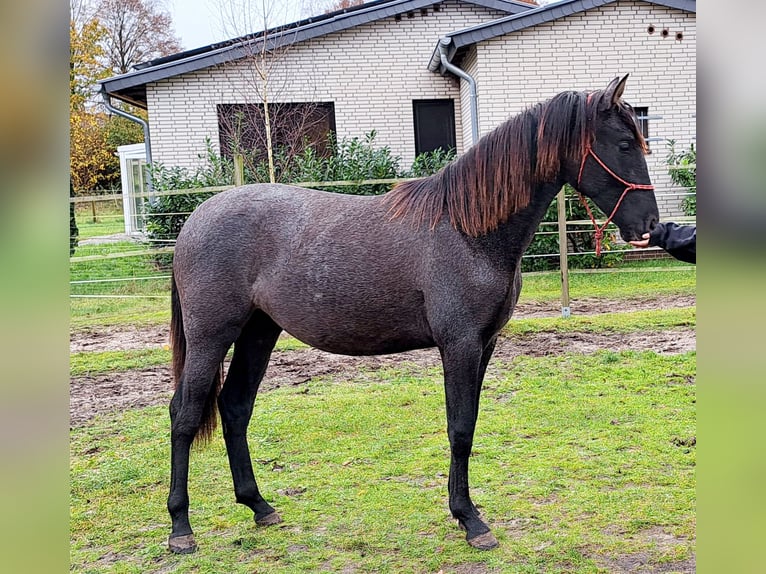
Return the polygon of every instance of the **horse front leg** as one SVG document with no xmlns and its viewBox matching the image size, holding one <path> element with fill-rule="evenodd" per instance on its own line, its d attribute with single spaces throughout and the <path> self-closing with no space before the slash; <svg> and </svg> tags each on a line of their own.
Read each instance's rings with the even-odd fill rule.
<svg viewBox="0 0 766 574">
<path fill-rule="evenodd" d="M 448 346 L 441 350 L 444 369 L 444 377 L 448 430 L 451 452 L 451 459 L 448 486 L 450 511 L 462 528 L 466 530 L 466 540 L 472 546 L 479 549 L 492 549 L 499 545 L 487 524 L 483 521 L 476 507 L 471 500 L 469 491 L 468 466 L 478 412 L 478 407 L 483 376 L 488 362 L 494 348 L 494 340 L 488 345 L 482 345 L 479 341 Z"/>
</svg>

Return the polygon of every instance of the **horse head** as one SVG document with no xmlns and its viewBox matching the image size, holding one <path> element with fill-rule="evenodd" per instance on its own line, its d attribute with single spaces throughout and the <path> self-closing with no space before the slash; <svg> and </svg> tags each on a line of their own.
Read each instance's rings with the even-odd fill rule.
<svg viewBox="0 0 766 574">
<path fill-rule="evenodd" d="M 572 170 L 571 184 L 582 194 L 589 197 L 619 228 L 622 238 L 626 241 L 641 239 L 642 234 L 653 229 L 658 220 L 658 209 L 645 158 L 647 148 L 632 108 L 621 99 L 628 76 L 615 78 L 604 90 L 589 94 L 586 103 L 587 128 L 579 165 Z"/>
</svg>

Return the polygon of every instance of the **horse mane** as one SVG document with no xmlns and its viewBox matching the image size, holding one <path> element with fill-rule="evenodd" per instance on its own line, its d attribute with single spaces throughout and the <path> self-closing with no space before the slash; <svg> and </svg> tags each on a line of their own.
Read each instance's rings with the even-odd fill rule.
<svg viewBox="0 0 766 574">
<path fill-rule="evenodd" d="M 594 138 L 595 117 L 599 107 L 607 105 L 604 90 L 595 92 L 562 92 L 545 102 L 537 104 L 512 117 L 483 137 L 460 157 L 432 176 L 397 184 L 385 197 L 392 219 L 412 215 L 416 225 L 428 222 L 432 230 L 446 211 L 452 226 L 473 237 L 492 232 L 511 215 L 525 208 L 530 202 L 532 189 L 542 183 L 555 181 L 561 170 L 562 161 L 579 162 Z M 638 140 L 645 150 L 645 144 L 630 106 L 621 102 L 617 107 L 621 116 L 629 119 Z"/>
</svg>

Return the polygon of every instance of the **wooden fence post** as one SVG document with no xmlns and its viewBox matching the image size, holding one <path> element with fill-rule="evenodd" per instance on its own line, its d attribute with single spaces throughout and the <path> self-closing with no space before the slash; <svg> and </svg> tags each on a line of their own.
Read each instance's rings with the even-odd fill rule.
<svg viewBox="0 0 766 574">
<path fill-rule="evenodd" d="M 569 292 L 568 258 L 567 255 L 568 250 L 566 230 L 565 188 L 562 188 L 557 195 L 557 208 L 558 222 L 559 244 L 560 268 L 562 289 L 561 296 L 562 317 L 567 318 L 571 315 Z"/>
<path fill-rule="evenodd" d="M 240 186 L 244 185 L 244 158 L 242 154 L 233 154 L 234 170 L 234 186 Z"/>
</svg>

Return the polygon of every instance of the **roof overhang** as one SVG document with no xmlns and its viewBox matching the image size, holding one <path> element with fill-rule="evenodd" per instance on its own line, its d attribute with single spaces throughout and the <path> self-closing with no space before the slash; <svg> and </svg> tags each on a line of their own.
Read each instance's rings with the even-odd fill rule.
<svg viewBox="0 0 766 574">
<path fill-rule="evenodd" d="M 378 0 L 350 8 L 283 26 L 276 29 L 184 52 L 138 65 L 134 71 L 100 81 L 102 92 L 142 108 L 147 108 L 146 85 L 151 83 L 244 58 L 260 52 L 264 47 L 269 51 L 285 46 L 382 19 L 441 4 L 443 0 Z M 533 6 L 517 0 L 461 0 L 469 3 L 513 14 L 530 10 Z"/>
<path fill-rule="evenodd" d="M 446 36 L 442 40 L 446 47 L 446 56 L 450 62 L 458 55 L 464 53 L 471 45 L 490 39 L 591 9 L 619 1 L 620 0 L 561 0 L 561 1 L 529 10 L 455 32 Z M 696 13 L 696 0 L 642 0 L 648 3 L 686 11 Z M 433 72 L 446 73 L 441 64 L 440 44 L 438 41 L 428 64 L 428 69 Z"/>
</svg>

